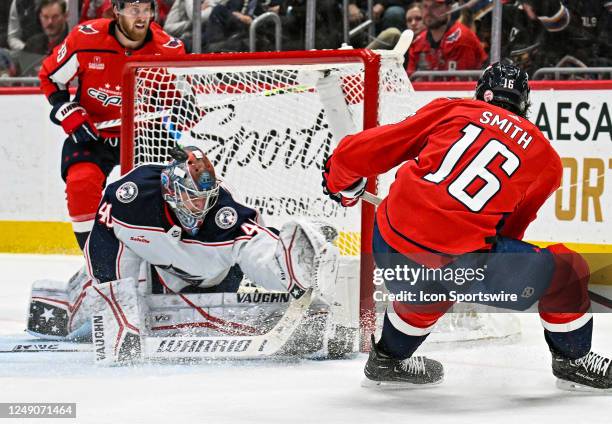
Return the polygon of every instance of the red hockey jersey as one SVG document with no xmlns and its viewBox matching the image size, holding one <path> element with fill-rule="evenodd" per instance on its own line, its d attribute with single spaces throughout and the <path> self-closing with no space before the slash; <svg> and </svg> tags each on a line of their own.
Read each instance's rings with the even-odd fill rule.
<svg viewBox="0 0 612 424">
<path fill-rule="evenodd" d="M 137 50 L 125 49 L 115 37 L 116 25 L 113 19 L 97 19 L 76 26 L 64 41 L 44 61 L 39 75 L 42 90 L 52 104 L 58 101 L 67 101 L 69 96 L 67 89 L 70 82 L 77 76 L 79 82 L 76 96 L 76 100 L 85 108 L 95 123 L 120 118 L 122 86 L 122 70 L 127 59 L 132 56 L 156 54 L 167 57 L 185 54 L 183 43 L 165 33 L 157 23 L 151 23 L 144 45 Z M 116 137 L 119 133 L 119 127 L 102 130 L 103 137 Z"/>
<path fill-rule="evenodd" d="M 466 26 L 457 21 L 447 29 L 439 43 L 435 43 L 428 31 L 424 31 L 419 34 L 409 49 L 409 59 L 407 69 L 409 75 L 418 70 L 459 70 L 480 69 L 487 58 L 486 54 L 477 36 Z"/>
<path fill-rule="evenodd" d="M 377 223 L 384 240 L 401 253 L 432 252 L 448 254 L 459 254 L 490 248 L 490 237 L 500 235 L 520 239 L 542 204 L 560 185 L 562 170 L 560 158 L 546 138 L 534 124 L 502 108 L 477 100 L 442 98 L 433 101 L 402 122 L 370 129 L 343 139 L 332 155 L 328 186 L 334 193 L 347 188 L 360 177 L 381 174 L 406 161 L 399 169 L 388 195 L 377 210 Z"/>
</svg>

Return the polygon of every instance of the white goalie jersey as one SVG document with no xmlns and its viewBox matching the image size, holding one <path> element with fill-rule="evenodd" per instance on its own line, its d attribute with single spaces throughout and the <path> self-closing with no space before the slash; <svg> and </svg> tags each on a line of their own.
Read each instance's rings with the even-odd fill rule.
<svg viewBox="0 0 612 424">
<path fill-rule="evenodd" d="M 315 283 L 319 272 L 334 272 L 337 251 L 317 230 L 302 222 L 285 225 L 281 231 L 263 226 L 256 211 L 237 202 L 227 188 L 222 187 L 216 204 L 207 214 L 198 233 L 194 236 L 185 232 L 162 197 L 160 179 L 162 166 L 148 165 L 137 168 L 120 180 L 108 186 L 99 207 L 94 226 L 85 250 L 88 271 L 94 281 L 103 282 L 132 278 L 137 281 L 143 261 L 152 265 L 155 271 L 155 284 L 160 285 L 164 292 L 179 292 L 189 287 L 210 288 L 217 287 L 216 291 L 235 291 L 235 281 L 243 273 L 252 281 L 269 290 L 290 292 L 296 297 Z"/>
</svg>

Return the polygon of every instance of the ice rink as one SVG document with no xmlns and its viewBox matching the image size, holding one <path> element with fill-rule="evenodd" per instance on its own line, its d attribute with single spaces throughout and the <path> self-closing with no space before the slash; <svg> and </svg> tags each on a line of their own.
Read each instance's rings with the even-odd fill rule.
<svg viewBox="0 0 612 424">
<path fill-rule="evenodd" d="M 12 353 L 0 354 L 0 402 L 76 402 L 78 423 L 284 423 L 403 423 L 555 423 L 612 423 L 612 396 L 571 393 L 557 390 L 550 368 L 550 360 L 537 315 L 521 314 L 522 340 L 513 344 L 487 343 L 453 346 L 428 346 L 426 354 L 444 362 L 446 373 L 445 382 L 438 387 L 422 390 L 382 392 L 361 388 L 362 370 L 366 356 L 361 354 L 347 360 L 318 360 L 218 362 L 204 362 L 188 365 L 151 364 L 118 368 L 99 368 L 93 365 L 92 353 Z M 31 282 L 40 278 L 68 279 L 81 264 L 81 258 L 71 256 L 0 255 L 0 340 L 24 337 L 26 306 Z M 594 351 L 612 356 L 612 314 L 595 316 Z M 34 423 L 54 422 L 58 420 L 32 419 Z"/>
</svg>

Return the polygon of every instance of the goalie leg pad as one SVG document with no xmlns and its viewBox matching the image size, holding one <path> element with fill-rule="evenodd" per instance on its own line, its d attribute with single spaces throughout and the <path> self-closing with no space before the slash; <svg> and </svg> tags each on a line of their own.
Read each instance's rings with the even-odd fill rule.
<svg viewBox="0 0 612 424">
<path fill-rule="evenodd" d="M 146 309 L 144 300 L 138 293 L 137 286 L 132 278 L 93 285 L 88 291 L 93 300 L 92 305 L 92 335 L 96 364 L 101 365 L 112 365 L 136 361 L 141 358 L 142 334 L 144 330 Z"/>
<path fill-rule="evenodd" d="M 90 338 L 88 300 L 86 295 L 87 289 L 92 285 L 84 267 L 68 281 L 41 280 L 34 282 L 32 286 L 29 313 L 27 319 L 27 332 L 37 337 L 52 340 L 69 340 L 86 339 Z"/>
<path fill-rule="evenodd" d="M 275 256 L 283 272 L 282 278 L 286 281 L 287 291 L 295 297 L 301 296 L 307 288 L 312 288 L 326 300 L 332 300 L 334 296 L 333 290 L 335 286 L 336 277 L 338 270 L 338 263 L 339 253 L 337 248 L 327 241 L 314 225 L 301 221 L 292 221 L 282 226 Z"/>
</svg>

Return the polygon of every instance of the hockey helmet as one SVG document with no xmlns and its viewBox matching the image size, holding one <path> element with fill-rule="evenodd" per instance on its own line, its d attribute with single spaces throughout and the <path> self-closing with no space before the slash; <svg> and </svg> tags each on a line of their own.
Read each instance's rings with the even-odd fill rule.
<svg viewBox="0 0 612 424">
<path fill-rule="evenodd" d="M 181 224 L 190 234 L 196 235 L 204 220 L 205 215 L 216 203 L 219 191 L 219 184 L 212 164 L 202 150 L 194 146 L 188 146 L 182 149 L 177 147 L 171 151 L 172 160 L 162 171 L 161 176 L 162 196 L 175 213 Z"/>
<path fill-rule="evenodd" d="M 476 87 L 475 98 L 502 107 L 515 113 L 521 116 L 526 117 L 530 105 L 529 98 L 530 91 L 527 73 L 509 61 L 505 61 L 492 64 L 487 67 L 479 79 Z"/>
</svg>

